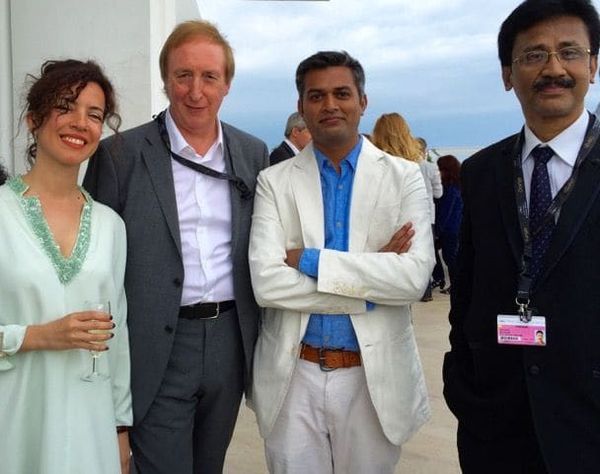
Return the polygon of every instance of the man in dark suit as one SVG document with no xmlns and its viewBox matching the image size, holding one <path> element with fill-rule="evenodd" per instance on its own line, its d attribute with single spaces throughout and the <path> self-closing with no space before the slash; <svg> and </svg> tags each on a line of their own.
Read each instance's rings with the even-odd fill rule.
<svg viewBox="0 0 600 474">
<path fill-rule="evenodd" d="M 477 153 L 462 165 L 464 212 L 456 283 L 452 285 L 450 349 L 444 360 L 444 395 L 450 408 L 459 420 L 457 441 L 461 466 L 464 473 L 600 473 L 600 264 L 600 153 L 598 121 L 584 109 L 584 98 L 596 72 L 600 30 L 599 15 L 589 0 L 527 0 L 517 7 L 503 23 L 498 41 L 505 90 L 514 90 L 523 110 L 525 125 L 522 131 Z M 534 340 L 537 330 L 545 333 L 545 346 Z"/>
<path fill-rule="evenodd" d="M 115 209 L 126 222 L 128 241 L 126 284 L 132 365 L 132 384 L 134 423 L 130 436 L 135 466 L 141 474 L 163 474 L 220 473 L 235 423 L 243 390 L 249 386 L 251 361 L 258 328 L 258 309 L 251 290 L 247 256 L 249 231 L 256 175 L 268 162 L 268 150 L 263 142 L 219 120 L 217 116 L 222 101 L 228 92 L 234 72 L 233 54 L 230 46 L 214 25 L 203 21 L 189 21 L 177 26 L 166 41 L 160 56 L 161 75 L 170 104 L 155 120 L 103 141 L 90 163 L 84 184 L 94 197 Z"/>
<path fill-rule="evenodd" d="M 284 134 L 285 138 L 280 145 L 273 150 L 270 155 L 270 164 L 273 165 L 292 157 L 298 154 L 312 139 L 310 132 L 306 126 L 303 118 L 298 112 L 294 112 L 288 118 Z"/>
</svg>

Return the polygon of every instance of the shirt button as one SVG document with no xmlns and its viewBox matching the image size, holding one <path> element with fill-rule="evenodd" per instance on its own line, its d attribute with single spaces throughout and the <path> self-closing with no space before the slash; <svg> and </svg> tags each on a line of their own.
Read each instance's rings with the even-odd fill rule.
<svg viewBox="0 0 600 474">
<path fill-rule="evenodd" d="M 164 328 L 165 332 L 169 333 L 167 334 L 172 334 L 173 332 L 173 328 L 171 326 L 167 325 Z"/>
<path fill-rule="evenodd" d="M 182 283 L 180 278 L 174 278 L 173 281 L 174 286 L 178 288 L 182 286 L 181 285 Z"/>
<path fill-rule="evenodd" d="M 540 367 L 537 365 L 531 365 L 528 370 L 530 375 L 532 376 L 536 376 L 540 374 Z"/>
<path fill-rule="evenodd" d="M 338 188 L 336 189 L 341 190 L 343 189 L 343 185 L 338 185 Z"/>
<path fill-rule="evenodd" d="M 336 227 L 340 228 L 342 227 L 342 223 L 339 221 L 337 222 L 336 223 Z"/>
</svg>

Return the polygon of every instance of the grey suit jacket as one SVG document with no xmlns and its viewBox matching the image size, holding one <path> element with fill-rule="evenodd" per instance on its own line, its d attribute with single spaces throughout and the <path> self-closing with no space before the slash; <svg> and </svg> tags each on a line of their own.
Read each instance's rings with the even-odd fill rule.
<svg viewBox="0 0 600 474">
<path fill-rule="evenodd" d="M 128 250 L 125 283 L 128 302 L 128 323 L 130 336 L 134 422 L 138 422 L 144 417 L 156 394 L 164 375 L 172 347 L 174 333 L 177 323 L 184 277 L 178 216 L 170 156 L 159 134 L 157 123 L 153 121 L 101 141 L 97 151 L 90 161 L 83 185 L 94 198 L 113 208 L 124 220 L 127 228 Z M 245 385 L 249 386 L 253 351 L 257 335 L 259 312 L 251 288 L 247 254 L 253 199 L 243 200 L 237 190 L 231 186 L 232 224 L 232 255 L 234 271 L 234 290 L 245 357 Z M 268 150 L 263 141 L 222 122 L 227 172 L 240 177 L 254 191 L 257 173 L 268 164 Z"/>
</svg>

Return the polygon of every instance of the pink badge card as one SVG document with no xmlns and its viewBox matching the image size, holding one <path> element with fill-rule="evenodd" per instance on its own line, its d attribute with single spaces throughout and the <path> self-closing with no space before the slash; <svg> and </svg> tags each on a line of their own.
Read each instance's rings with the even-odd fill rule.
<svg viewBox="0 0 600 474">
<path fill-rule="evenodd" d="M 499 344 L 530 346 L 546 346 L 547 337 L 545 316 L 533 316 L 530 322 L 523 322 L 518 315 L 497 315 L 497 339 Z"/>
</svg>

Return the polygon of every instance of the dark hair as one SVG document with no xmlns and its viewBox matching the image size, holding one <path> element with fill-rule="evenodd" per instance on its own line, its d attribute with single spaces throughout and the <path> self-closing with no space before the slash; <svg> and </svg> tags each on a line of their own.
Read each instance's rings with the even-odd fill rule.
<svg viewBox="0 0 600 474">
<path fill-rule="evenodd" d="M 8 175 L 6 171 L 2 165 L 0 163 L 0 185 L 4 184 L 4 182 L 8 179 Z"/>
<path fill-rule="evenodd" d="M 443 186 L 454 185 L 460 188 L 460 173 L 461 163 L 455 156 L 451 155 L 445 155 L 438 158 L 437 163 L 439 169 L 441 174 L 442 182 Z"/>
<path fill-rule="evenodd" d="M 340 66 L 349 68 L 353 75 L 355 84 L 361 97 L 365 96 L 365 74 L 362 65 L 345 51 L 321 51 L 303 60 L 298 66 L 296 72 L 296 86 L 301 100 L 305 87 L 305 77 L 308 72 L 312 70 L 321 69 Z"/>
<path fill-rule="evenodd" d="M 117 108 L 114 89 L 111 83 L 98 64 L 90 60 L 84 62 L 72 59 L 65 60 L 49 60 L 42 64 L 39 78 L 32 75 L 27 76 L 32 82 L 26 97 L 26 105 L 21 117 L 25 114 L 31 117 L 32 127 L 30 132 L 33 137 L 35 131 L 39 129 L 55 107 L 63 108 L 77 100 L 80 93 L 90 82 L 98 84 L 104 94 L 105 101 L 104 120 L 112 131 L 117 132 L 121 122 L 121 118 L 117 112 Z M 31 164 L 36 155 L 37 147 L 35 140 L 27 147 L 28 160 Z"/>
<path fill-rule="evenodd" d="M 590 42 L 591 55 L 598 55 L 600 39 L 600 20 L 597 11 L 590 0 L 526 0 L 517 7 L 506 19 L 502 24 L 498 37 L 498 52 L 500 60 L 502 66 L 509 67 L 512 63 L 512 55 L 515 39 L 518 34 L 541 22 L 555 17 L 572 16 L 580 18 L 586 26 Z"/>
</svg>

